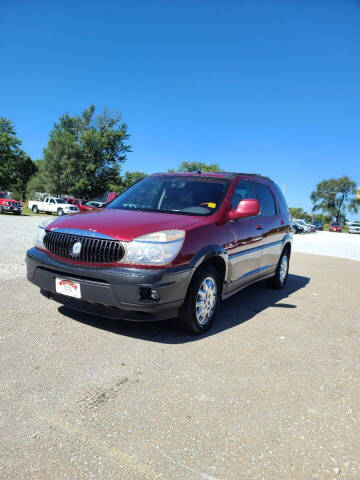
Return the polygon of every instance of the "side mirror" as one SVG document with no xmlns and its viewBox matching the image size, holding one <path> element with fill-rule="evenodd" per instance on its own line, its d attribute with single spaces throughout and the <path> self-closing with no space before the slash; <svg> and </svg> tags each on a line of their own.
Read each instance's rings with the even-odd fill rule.
<svg viewBox="0 0 360 480">
<path fill-rule="evenodd" d="M 239 203 L 236 209 L 232 209 L 228 212 L 228 216 L 229 220 L 235 220 L 241 218 L 249 217 L 258 215 L 260 212 L 260 205 L 257 199 L 242 199 Z"/>
</svg>

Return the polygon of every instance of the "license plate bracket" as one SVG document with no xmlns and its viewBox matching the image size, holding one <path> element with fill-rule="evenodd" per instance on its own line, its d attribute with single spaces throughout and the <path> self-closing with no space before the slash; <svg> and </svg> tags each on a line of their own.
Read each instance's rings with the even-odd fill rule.
<svg viewBox="0 0 360 480">
<path fill-rule="evenodd" d="M 81 287 L 79 282 L 77 282 L 67 279 L 56 277 L 55 282 L 56 292 L 63 295 L 69 296 L 75 298 L 81 298 Z"/>
</svg>

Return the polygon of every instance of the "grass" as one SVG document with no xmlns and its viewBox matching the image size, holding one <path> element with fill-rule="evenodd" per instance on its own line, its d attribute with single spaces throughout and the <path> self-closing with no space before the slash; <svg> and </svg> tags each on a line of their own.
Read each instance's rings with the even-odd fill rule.
<svg viewBox="0 0 360 480">
<path fill-rule="evenodd" d="M 35 214 L 33 213 L 31 209 L 30 209 L 24 204 L 23 210 L 22 211 L 22 215 L 27 216 L 48 216 L 52 214 L 41 213 L 37 214 Z"/>
</svg>

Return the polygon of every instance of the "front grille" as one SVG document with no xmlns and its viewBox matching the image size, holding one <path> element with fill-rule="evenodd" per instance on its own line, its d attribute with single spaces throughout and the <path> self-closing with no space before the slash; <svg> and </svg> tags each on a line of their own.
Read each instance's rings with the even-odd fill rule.
<svg viewBox="0 0 360 480">
<path fill-rule="evenodd" d="M 44 246 L 51 252 L 57 256 L 81 262 L 92 263 L 111 263 L 118 262 L 124 257 L 124 249 L 120 242 L 113 240 L 79 236 L 75 235 L 62 233 L 54 231 L 46 232 L 44 239 Z M 81 248 L 78 254 L 73 254 L 73 245 L 78 242 L 81 243 Z"/>
</svg>

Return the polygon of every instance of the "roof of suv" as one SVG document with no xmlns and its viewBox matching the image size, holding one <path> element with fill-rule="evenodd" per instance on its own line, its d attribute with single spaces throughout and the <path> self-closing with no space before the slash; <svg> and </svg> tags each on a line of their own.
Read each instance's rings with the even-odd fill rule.
<svg viewBox="0 0 360 480">
<path fill-rule="evenodd" d="M 209 172 L 196 171 L 192 172 L 172 172 L 156 173 L 151 176 L 165 175 L 175 176 L 196 176 L 224 178 L 232 180 L 238 176 L 255 177 L 267 180 L 273 182 L 269 177 L 263 176 L 259 174 L 254 173 L 220 172 Z"/>
</svg>

